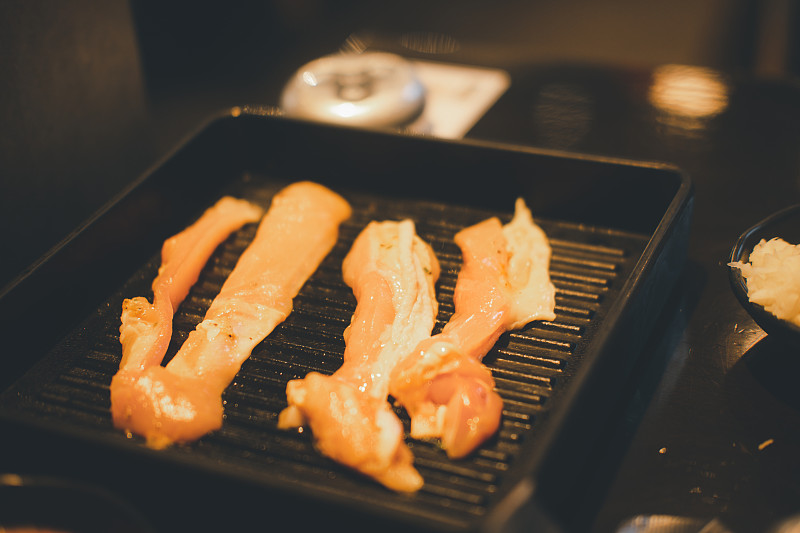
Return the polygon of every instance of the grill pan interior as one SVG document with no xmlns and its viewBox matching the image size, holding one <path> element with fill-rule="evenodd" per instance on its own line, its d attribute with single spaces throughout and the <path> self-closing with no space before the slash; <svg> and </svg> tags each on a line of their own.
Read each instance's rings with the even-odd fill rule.
<svg viewBox="0 0 800 533">
<path fill-rule="evenodd" d="M 302 506 L 323 502 L 380 522 L 453 531 L 480 530 L 520 480 L 536 479 L 537 490 L 556 494 L 568 487 L 570 469 L 581 462 L 581 446 L 559 444 L 565 440 L 590 440 L 596 430 L 587 421 L 591 403 L 603 405 L 636 356 L 639 331 L 653 320 L 682 263 L 691 209 L 689 182 L 674 169 L 449 143 L 338 130 L 284 120 L 245 116 L 218 120 L 137 185 L 30 276 L 6 293 L 0 303 L 29 301 L 55 278 L 46 269 L 99 272 L 104 265 L 71 264 L 63 255 L 121 225 L 128 212 L 144 222 L 138 228 L 122 230 L 123 264 L 89 280 L 75 273 L 78 285 L 94 286 L 84 310 L 61 320 L 65 336 L 42 341 L 41 353 L 28 357 L 0 398 L 0 412 L 8 424 L 33 425 L 53 433 L 78 435 L 122 457 L 130 454 L 241 480 L 266 491 L 281 491 Z M 443 268 L 437 291 L 440 307 L 435 331 L 439 330 L 453 312 L 452 295 L 461 260 L 452 236 L 462 228 L 494 215 L 510 221 L 515 197 L 524 195 L 554 248 L 550 274 L 557 288 L 555 322 L 538 322 L 503 336 L 484 361 L 491 369 L 504 402 L 501 430 L 472 456 L 453 462 L 432 442 L 408 440 L 426 485 L 414 496 L 395 494 L 316 453 L 310 432 L 277 430 L 277 415 L 286 404 L 285 383 L 313 371 L 332 373 L 342 364 L 343 333 L 356 306 L 350 290 L 341 279 L 341 262 L 359 231 L 371 220 L 412 218 L 421 237 L 431 244 Z M 158 270 L 160 242 L 189 223 L 222 194 L 232 194 L 268 206 L 273 194 L 294 179 L 315 179 L 345 196 L 353 207 L 353 217 L 342 226 L 338 244 L 297 296 L 291 316 L 257 347 L 225 394 L 224 428 L 194 443 L 156 452 L 115 430 L 110 422 L 108 385 L 121 357 L 118 332 L 122 299 L 139 295 L 152 297 L 150 285 Z M 169 360 L 196 325 L 256 230 L 251 224 L 231 236 L 216 251 L 175 316 Z M 478 183 L 464 169 L 478 172 L 490 165 L 493 177 Z M 644 191 L 650 196 L 633 205 L 628 201 Z M 558 181 L 549 177 L 565 165 Z M 408 415 L 396 410 L 408 429 Z M 603 399 L 585 398 L 602 390 Z M 306 161 L 290 160 L 305 151 Z M 284 150 L 293 141 L 303 146 Z M 165 205 L 168 214 L 156 214 Z"/>
</svg>

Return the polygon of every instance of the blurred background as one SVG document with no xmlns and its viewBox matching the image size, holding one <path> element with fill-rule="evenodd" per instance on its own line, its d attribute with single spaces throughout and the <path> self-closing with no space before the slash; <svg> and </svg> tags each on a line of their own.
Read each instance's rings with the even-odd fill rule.
<svg viewBox="0 0 800 533">
<path fill-rule="evenodd" d="M 667 63 L 707 67 L 732 75 L 766 79 L 793 77 L 798 69 L 795 4 L 789 0 L 674 0 L 670 2 L 631 0 L 505 0 L 490 2 L 471 0 L 411 0 L 404 2 L 370 2 L 358 0 L 234 0 L 223 2 L 128 0 L 89 1 L 7 0 L 0 4 L 0 81 L 0 222 L 4 231 L 4 259 L 0 264 L 0 287 L 9 282 L 218 111 L 240 104 L 277 105 L 281 87 L 293 71 L 309 60 L 338 50 L 350 38 L 366 39 L 376 47 L 438 60 L 504 68 L 512 74 L 512 86 L 524 83 L 527 72 L 551 68 L 611 68 L 636 75 Z M 512 127 L 516 142 L 534 145 L 548 143 L 525 122 Z M 520 110 L 520 99 L 496 106 L 507 114 Z"/>
</svg>

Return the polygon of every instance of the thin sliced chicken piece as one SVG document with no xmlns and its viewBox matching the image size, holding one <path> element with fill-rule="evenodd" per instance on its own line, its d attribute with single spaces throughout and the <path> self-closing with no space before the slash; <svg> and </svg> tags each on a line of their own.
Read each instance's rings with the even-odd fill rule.
<svg viewBox="0 0 800 533">
<path fill-rule="evenodd" d="M 154 296 L 152 305 L 144 296 L 124 300 L 121 318 L 120 339 L 122 346 L 122 357 L 120 368 L 129 371 L 141 370 L 161 363 L 168 348 L 172 333 L 172 321 L 174 312 L 186 296 L 213 252 L 229 235 L 246 224 L 256 222 L 264 215 L 261 208 L 247 201 L 226 196 L 206 211 L 195 223 L 165 241 L 161 251 L 162 260 L 157 277 L 153 281 L 152 288 Z"/>
<path fill-rule="evenodd" d="M 222 394 L 256 345 L 291 313 L 293 299 L 337 241 L 339 225 L 351 215 L 351 208 L 343 198 L 322 186 L 311 182 L 300 182 L 288 186 L 276 195 L 269 210 L 262 220 L 253 241 L 243 253 L 201 322 L 189 336 L 174 358 L 165 366 L 151 366 L 140 372 L 118 373 L 111 386 L 117 397 L 112 399 L 112 414 L 116 426 L 146 437 L 149 447 L 162 448 L 176 442 L 191 441 L 221 427 L 223 417 Z"/>
<path fill-rule="evenodd" d="M 393 490 L 409 492 L 418 490 L 423 484 L 423 479 L 414 467 L 412 453 L 405 443 L 403 426 L 387 401 L 389 378 L 395 365 L 421 340 L 431 335 L 438 308 L 434 287 L 439 275 L 439 265 L 429 245 L 416 235 L 413 221 L 371 222 L 358 236 L 343 263 L 343 279 L 352 288 L 357 301 L 356 310 L 344 334 L 346 345 L 343 365 L 331 376 L 311 372 L 304 379 L 292 380 L 287 386 L 288 407 L 279 416 L 279 427 L 289 428 L 309 424 L 318 448 L 323 454 L 374 479 Z"/>
<path fill-rule="evenodd" d="M 535 223 L 523 200 L 519 199 L 516 204 L 515 217 L 504 227 L 497 218 L 491 218 L 459 232 L 454 239 L 462 250 L 463 264 L 458 277 L 454 294 L 455 313 L 440 333 L 422 341 L 395 369 L 390 384 L 390 393 L 411 415 L 411 436 L 415 438 L 438 438 L 450 457 L 457 458 L 466 456 L 493 434 L 499 427 L 503 403 L 500 397 L 494 390 L 495 383 L 490 370 L 480 362 L 504 332 L 521 327 L 534 320 L 554 320 L 555 290 L 549 278 L 550 247 L 546 235 Z"/>
</svg>

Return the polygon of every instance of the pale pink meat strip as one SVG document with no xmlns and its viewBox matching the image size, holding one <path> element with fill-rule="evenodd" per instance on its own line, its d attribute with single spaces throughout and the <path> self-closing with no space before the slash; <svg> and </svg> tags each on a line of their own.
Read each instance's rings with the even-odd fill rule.
<svg viewBox="0 0 800 533">
<path fill-rule="evenodd" d="M 124 300 L 121 318 L 120 339 L 122 346 L 122 357 L 120 368 L 126 370 L 143 370 L 149 366 L 160 364 L 168 348 L 172 333 L 172 320 L 174 312 L 186 296 L 213 252 L 229 235 L 248 223 L 257 222 L 264 213 L 261 208 L 247 201 L 226 196 L 207 210 L 195 223 L 165 241 L 162 247 L 162 262 L 157 276 L 151 284 L 154 296 L 152 305 L 144 296 Z"/>
<path fill-rule="evenodd" d="M 499 428 L 503 402 L 494 389 L 495 383 L 490 371 L 481 361 L 505 331 L 522 327 L 533 319 L 554 320 L 555 290 L 549 278 L 550 247 L 544 232 L 534 224 L 530 212 L 520 198 L 517 202 L 514 219 L 504 227 L 497 218 L 491 218 L 459 232 L 454 239 L 462 250 L 463 262 L 454 293 L 455 313 L 440 333 L 422 341 L 395 369 L 390 384 L 390 393 L 411 415 L 411 436 L 417 438 L 438 438 L 450 457 L 458 458 L 467 455 L 494 433 Z"/>
<path fill-rule="evenodd" d="M 167 366 L 152 366 L 138 373 L 119 373 L 115 378 L 117 396 L 112 398 L 112 413 L 116 426 L 146 437 L 149 447 L 160 448 L 178 442 L 192 441 L 222 426 L 222 394 L 256 345 L 291 313 L 293 299 L 337 241 L 339 225 L 351 215 L 351 208 L 344 199 L 323 186 L 310 182 L 298 182 L 287 187 L 276 195 L 269 210 L 262 220 L 253 241 L 243 253 L 201 322 Z"/>
<path fill-rule="evenodd" d="M 434 287 L 439 274 L 439 265 L 429 245 L 416 235 L 413 221 L 399 221 L 372 222 L 359 234 L 343 263 L 343 279 L 353 290 L 357 304 L 351 323 L 344 333 L 346 343 L 343 365 L 330 377 L 313 371 L 303 379 L 291 381 L 287 387 L 288 407 L 280 414 L 279 427 L 288 428 L 309 424 L 317 447 L 322 453 L 374 479 L 393 490 L 412 492 L 423 486 L 423 479 L 414 467 L 412 453 L 405 443 L 403 427 L 387 400 L 389 378 L 394 367 L 420 340 L 431 334 L 438 308 Z"/>
</svg>

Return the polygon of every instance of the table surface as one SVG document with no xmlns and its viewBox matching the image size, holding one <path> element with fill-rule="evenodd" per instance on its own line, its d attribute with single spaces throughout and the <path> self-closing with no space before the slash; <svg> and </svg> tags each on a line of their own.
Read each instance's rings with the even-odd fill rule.
<svg viewBox="0 0 800 533">
<path fill-rule="evenodd" d="M 570 500 L 550 511 L 564 530 L 614 532 L 622 523 L 639 515 L 669 515 L 699 519 L 699 525 L 716 518 L 732 532 L 764 531 L 800 512 L 800 388 L 795 385 L 800 361 L 791 350 L 769 339 L 738 304 L 729 286 L 726 263 L 732 246 L 740 232 L 775 210 L 800 202 L 800 85 L 787 78 L 775 81 L 754 78 L 750 73 L 694 67 L 632 68 L 563 62 L 541 64 L 515 61 L 503 64 L 513 78 L 510 89 L 466 137 L 639 160 L 667 162 L 681 167 L 693 180 L 696 198 L 686 268 L 661 315 L 618 406 L 599 437 L 581 483 Z M 184 134 L 203 112 L 221 100 L 167 112 L 151 126 L 175 134 L 165 144 Z M 275 103 L 279 84 L 257 85 L 265 104 Z M 313 47 L 286 58 L 284 72 L 303 58 L 325 50 Z M 475 64 L 489 62 L 484 55 L 464 53 L 452 59 Z"/>
<path fill-rule="evenodd" d="M 736 301 L 729 284 L 726 263 L 738 234 L 777 209 L 800 202 L 799 136 L 800 87 L 791 83 L 756 82 L 703 70 L 683 72 L 698 84 L 683 89 L 702 99 L 725 101 L 724 109 L 714 116 L 694 118 L 664 110 L 653 99 L 664 72 L 628 72 L 621 70 L 556 67 L 528 70 L 518 76 L 522 80 L 468 136 L 559 147 L 584 152 L 674 163 L 688 173 L 694 183 L 696 200 L 686 269 L 657 325 L 634 376 L 616 424 L 609 425 L 595 456 L 596 463 L 605 465 L 587 485 L 583 503 L 598 506 L 591 524 L 596 531 L 611 531 L 634 515 L 662 514 L 720 520 L 733 531 L 761 531 L 800 510 L 800 478 L 798 449 L 800 445 L 800 392 L 793 378 L 800 365 L 793 351 L 768 338 Z M 533 118 L 549 86 L 564 85 L 583 97 L 588 124 L 573 129 L 582 135 L 570 138 Z M 574 101 L 551 103 L 562 124 L 575 120 Z M 582 515 L 575 526 L 580 530 L 587 526 Z M 566 507 L 563 515 L 574 517 Z"/>
</svg>

